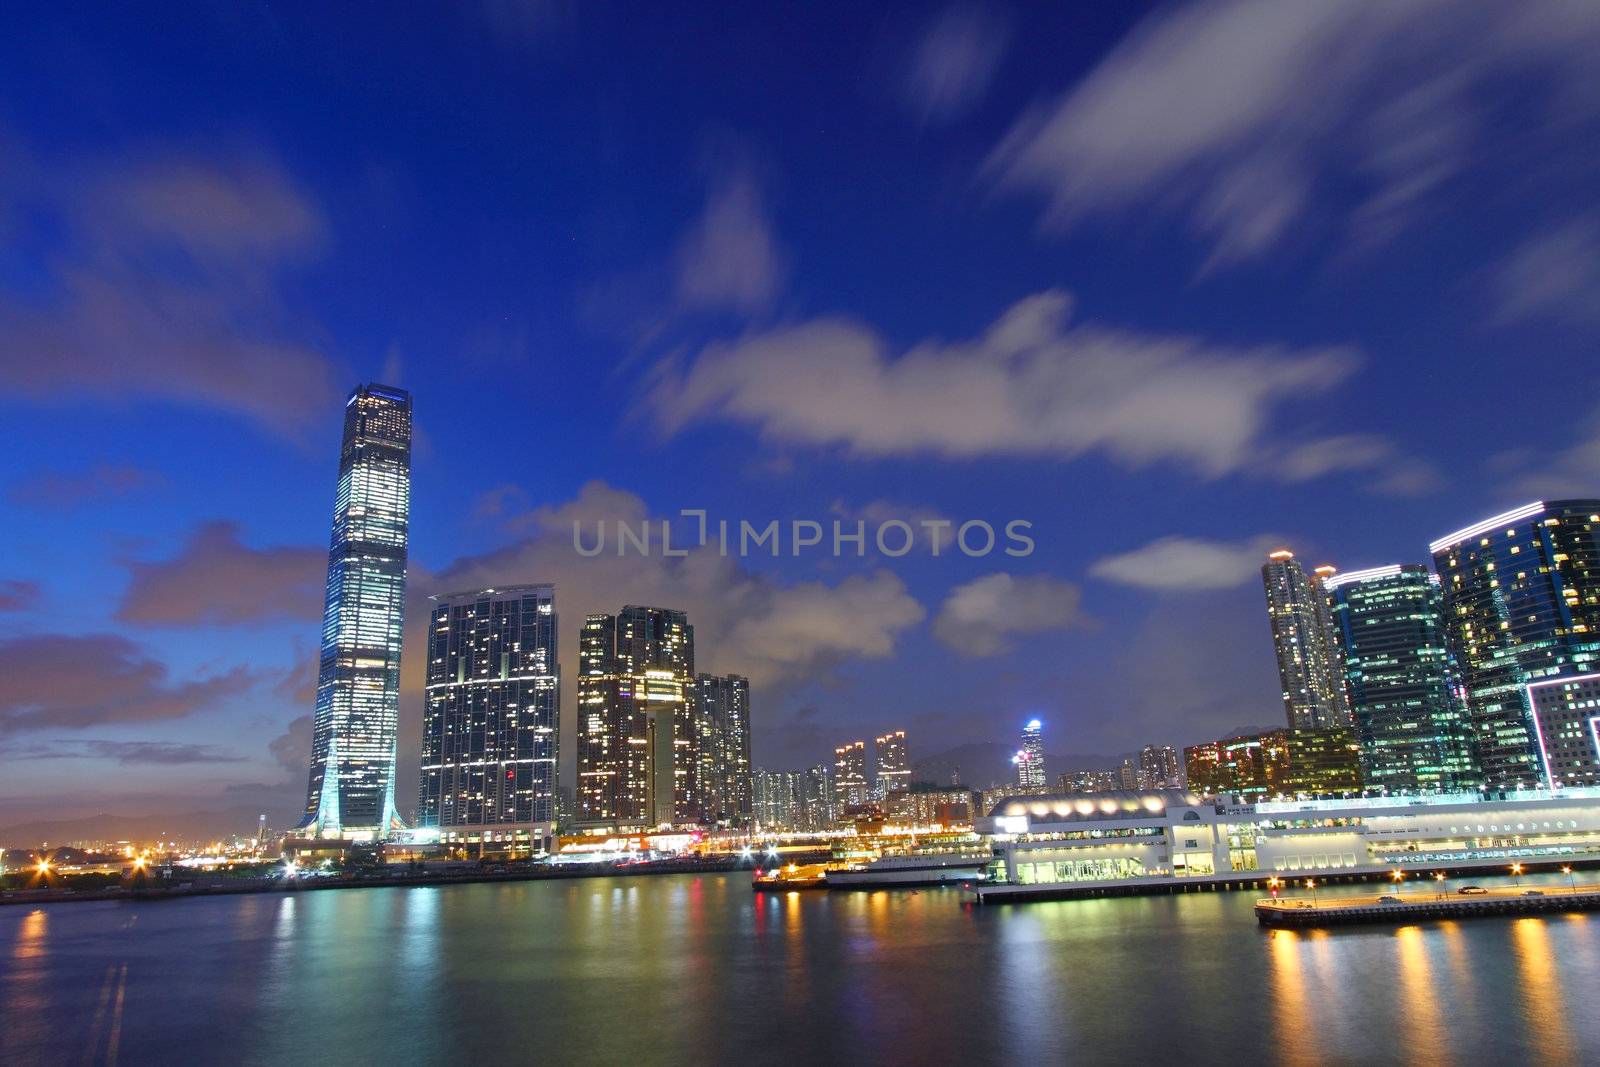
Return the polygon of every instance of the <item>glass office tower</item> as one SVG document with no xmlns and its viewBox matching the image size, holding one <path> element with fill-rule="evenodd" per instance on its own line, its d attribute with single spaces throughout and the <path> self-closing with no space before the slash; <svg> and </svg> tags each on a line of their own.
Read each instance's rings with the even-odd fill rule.
<svg viewBox="0 0 1600 1067">
<path fill-rule="evenodd" d="M 374 838 L 400 826 L 393 797 L 407 554 L 412 416 L 411 395 L 402 390 L 374 384 L 356 388 L 347 401 L 328 567 L 306 814 L 298 829 L 309 837 Z"/>
<path fill-rule="evenodd" d="M 1486 783 L 1495 788 L 1535 787 L 1543 777 L 1527 687 L 1530 682 L 1563 675 L 1593 672 L 1600 664 L 1600 499 L 1577 499 L 1533 503 L 1483 520 L 1430 544 L 1441 585 L 1449 643 L 1462 677 L 1477 757 Z"/>
<path fill-rule="evenodd" d="M 1366 786 L 1398 793 L 1453 791 L 1476 788 L 1478 783 L 1464 704 L 1447 644 L 1439 579 L 1421 564 L 1405 564 L 1348 572 L 1324 580 L 1342 655 L 1344 676 L 1359 739 Z"/>
<path fill-rule="evenodd" d="M 1047 784 L 1047 773 L 1042 735 L 1042 722 L 1038 719 L 1032 719 L 1024 726 L 1021 736 L 1021 747 L 1014 761 L 1018 768 L 1018 785 L 1029 790 L 1043 790 Z"/>
<path fill-rule="evenodd" d="M 430 618 L 417 819 L 419 825 L 439 828 L 446 844 L 457 842 L 479 853 L 532 854 L 555 832 L 559 705 L 555 592 L 551 584 L 532 584 L 436 596 Z"/>
<path fill-rule="evenodd" d="M 1261 569 L 1288 725 L 1290 729 L 1342 728 L 1351 725 L 1349 710 L 1337 662 L 1336 640 L 1325 594 L 1320 587 L 1320 577 L 1308 575 L 1290 551 L 1273 551 Z"/>
</svg>

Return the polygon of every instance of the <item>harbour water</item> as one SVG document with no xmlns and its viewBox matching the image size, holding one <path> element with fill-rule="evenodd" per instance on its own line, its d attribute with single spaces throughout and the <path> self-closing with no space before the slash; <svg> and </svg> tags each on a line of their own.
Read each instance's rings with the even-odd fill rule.
<svg viewBox="0 0 1600 1067">
<path fill-rule="evenodd" d="M 1253 920 L 1253 893 L 1217 893 L 976 907 L 955 890 L 751 893 L 745 873 L 359 890 L 136 903 L 114 902 L 0 908 L 0 1063 L 575 1062 L 1046 1063 L 1600 1063 L 1600 914 L 1499 919 L 1303 932 L 1262 930 Z M 1324 889 L 1370 895 L 1370 885 Z"/>
</svg>

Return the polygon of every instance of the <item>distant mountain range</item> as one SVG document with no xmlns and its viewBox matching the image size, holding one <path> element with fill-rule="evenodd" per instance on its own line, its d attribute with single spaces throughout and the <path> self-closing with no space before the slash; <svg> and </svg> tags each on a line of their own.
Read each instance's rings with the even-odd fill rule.
<svg viewBox="0 0 1600 1067">
<path fill-rule="evenodd" d="M 1018 747 L 989 741 L 962 745 L 923 759 L 913 761 L 913 776 L 915 780 L 944 785 L 951 783 L 953 772 L 959 771 L 959 780 L 962 785 L 983 789 L 1016 781 L 1016 771 L 1010 760 Z M 1053 785 L 1056 776 L 1064 771 L 1086 769 L 1109 769 L 1118 765 L 1122 757 L 1099 754 L 1067 753 L 1047 753 L 1045 761 L 1049 782 Z"/>
<path fill-rule="evenodd" d="M 81 841 L 147 840 L 162 836 L 191 841 L 207 839 L 218 840 L 237 834 L 251 834 L 255 830 L 260 809 L 255 807 L 237 807 L 194 813 L 138 816 L 105 813 L 69 820 L 39 820 L 0 827 L 0 847 L 7 849 L 30 849 L 47 842 L 52 846 Z"/>
</svg>

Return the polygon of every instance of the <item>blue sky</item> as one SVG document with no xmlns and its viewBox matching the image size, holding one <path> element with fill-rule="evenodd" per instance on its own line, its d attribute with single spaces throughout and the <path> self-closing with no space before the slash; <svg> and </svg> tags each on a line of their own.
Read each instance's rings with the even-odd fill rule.
<svg viewBox="0 0 1600 1067">
<path fill-rule="evenodd" d="M 692 611 L 702 667 L 753 676 L 758 763 L 798 768 L 854 737 L 905 727 L 916 754 L 1013 735 L 1038 714 L 1055 752 L 1118 753 L 1150 742 L 1185 744 L 1281 717 L 1255 566 L 1277 544 L 1347 567 L 1423 559 L 1427 540 L 1508 505 L 1599 487 L 1600 194 L 1593 180 L 1600 93 L 1590 72 L 1600 16 L 1582 4 L 1536 10 L 1469 0 L 1323 4 L 1091 5 L 655 9 L 494 1 L 449 10 L 261 6 L 11 10 L 0 24 L 0 418 L 0 805 L 15 818 L 256 806 L 287 814 L 301 801 L 317 614 L 343 394 L 358 380 L 387 380 L 416 394 L 412 598 L 475 582 L 556 581 L 568 672 L 582 613 L 653 601 Z M 734 520 L 1029 519 L 1037 550 L 1026 557 L 584 559 L 570 550 L 571 519 L 669 517 L 686 507 Z M 405 667 L 400 797 L 412 801 L 420 662 Z"/>
</svg>

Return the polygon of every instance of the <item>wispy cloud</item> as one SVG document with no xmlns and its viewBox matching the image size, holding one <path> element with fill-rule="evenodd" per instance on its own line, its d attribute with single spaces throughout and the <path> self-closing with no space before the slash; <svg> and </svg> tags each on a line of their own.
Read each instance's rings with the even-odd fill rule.
<svg viewBox="0 0 1600 1067">
<path fill-rule="evenodd" d="M 49 729 L 81 729 L 110 724 L 139 723 L 179 718 L 215 708 L 249 691 L 262 679 L 244 668 L 189 681 L 172 681 L 168 667 L 127 638 L 109 634 L 40 634 L 0 641 L 0 735 Z"/>
<path fill-rule="evenodd" d="M 1069 459 L 1098 451 L 1128 467 L 1175 462 L 1210 478 L 1255 468 L 1283 448 L 1270 427 L 1279 407 L 1330 391 L 1354 373 L 1360 358 L 1349 348 L 1229 347 L 1191 337 L 1147 334 L 1090 324 L 1069 325 L 1069 296 L 1053 290 L 1019 301 L 977 338 L 961 343 L 926 342 L 898 355 L 873 329 L 850 319 L 824 318 L 708 347 L 686 367 L 672 360 L 661 364 L 647 404 L 664 430 L 672 433 L 698 421 L 725 420 L 753 425 L 771 443 L 842 447 L 859 456 L 933 455 L 957 459 L 996 455 L 1037 455 Z"/>
<path fill-rule="evenodd" d="M 41 596 L 41 586 L 32 580 L 7 579 L 0 581 L 0 612 L 16 612 L 28 610 L 37 605 Z"/>
<path fill-rule="evenodd" d="M 86 503 L 99 502 L 134 495 L 163 484 L 160 474 L 125 463 L 102 463 L 86 469 L 74 471 L 44 470 L 12 485 L 8 495 L 13 502 L 42 509 L 69 510 Z"/>
<path fill-rule="evenodd" d="M 12 190 L 18 213 L 60 220 L 34 272 L 49 283 L 44 291 L 0 292 L 0 385 L 16 397 L 43 402 L 146 399 L 201 405 L 241 415 L 292 436 L 324 416 L 336 401 L 335 368 L 310 340 L 321 331 L 286 308 L 279 276 L 323 248 L 329 233 L 320 209 L 269 152 L 223 149 L 192 155 L 158 152 L 37 167 L 33 178 Z"/>
<path fill-rule="evenodd" d="M 178 765 L 204 763 L 242 762 L 246 757 L 214 745 L 145 741 L 78 740 L 55 740 L 9 750 L 7 755 L 16 758 L 39 759 L 85 759 L 104 760 L 126 765 Z"/>
<path fill-rule="evenodd" d="M 676 293 L 681 306 L 693 309 L 725 309 L 749 313 L 767 308 L 781 289 L 787 268 L 767 213 L 760 188 L 748 170 L 736 169 L 713 180 L 702 215 L 696 219 L 680 243 L 676 260 Z"/>
<path fill-rule="evenodd" d="M 1600 44 L 1600 8 L 1590 4 L 1505 4 L 1490 0 L 1349 0 L 1337 3 L 1281 3 L 1274 0 L 1226 0 L 1165 7 L 1149 18 L 1073 89 L 1021 118 L 993 152 L 986 170 L 1002 188 L 1044 196 L 1047 225 L 1067 226 L 1094 214 L 1152 210 L 1178 214 L 1211 249 L 1209 266 L 1257 257 L 1314 223 L 1334 222 L 1355 245 L 1391 238 L 1469 166 L 1482 163 L 1499 146 L 1484 129 L 1517 104 L 1518 148 L 1498 158 L 1514 173 L 1538 158 L 1534 143 L 1557 144 L 1600 116 L 1600 93 L 1594 89 L 1592 58 Z M 1353 207 L 1343 192 L 1359 190 Z"/>
<path fill-rule="evenodd" d="M 1503 322 L 1519 322 L 1536 317 L 1550 317 L 1592 324 L 1600 323 L 1600 216 L 1590 214 L 1533 235 L 1510 254 L 1493 277 L 1497 318 Z"/>
<path fill-rule="evenodd" d="M 313 547 L 285 546 L 258 549 L 242 544 L 236 523 L 217 521 L 200 525 L 177 557 L 159 561 L 127 561 L 131 579 L 116 616 L 120 621 L 172 626 L 247 624 L 285 619 L 311 619 L 318 616 L 327 553 Z"/>
<path fill-rule="evenodd" d="M 1090 566 L 1089 575 L 1103 580 L 1158 592 L 1183 592 L 1206 591 L 1236 587 L 1259 579 L 1259 570 L 1268 552 L 1281 545 L 1274 535 L 1261 535 L 1241 542 L 1218 541 L 1180 536 L 1163 537 L 1130 551 L 1101 558 Z"/>
<path fill-rule="evenodd" d="M 1012 638 L 1088 624 L 1081 610 L 1081 592 L 1075 584 L 1043 575 L 1018 577 L 1008 573 L 996 573 L 959 585 L 948 594 L 933 622 L 933 634 L 952 649 L 965 656 L 994 656 L 1010 651 Z"/>
<path fill-rule="evenodd" d="M 919 35 L 907 63 L 901 88 L 906 105 L 924 122 L 946 121 L 965 113 L 981 100 L 996 73 L 1010 37 L 1010 24 L 994 10 L 975 6 L 958 5 L 950 7 L 933 19 Z"/>
</svg>

